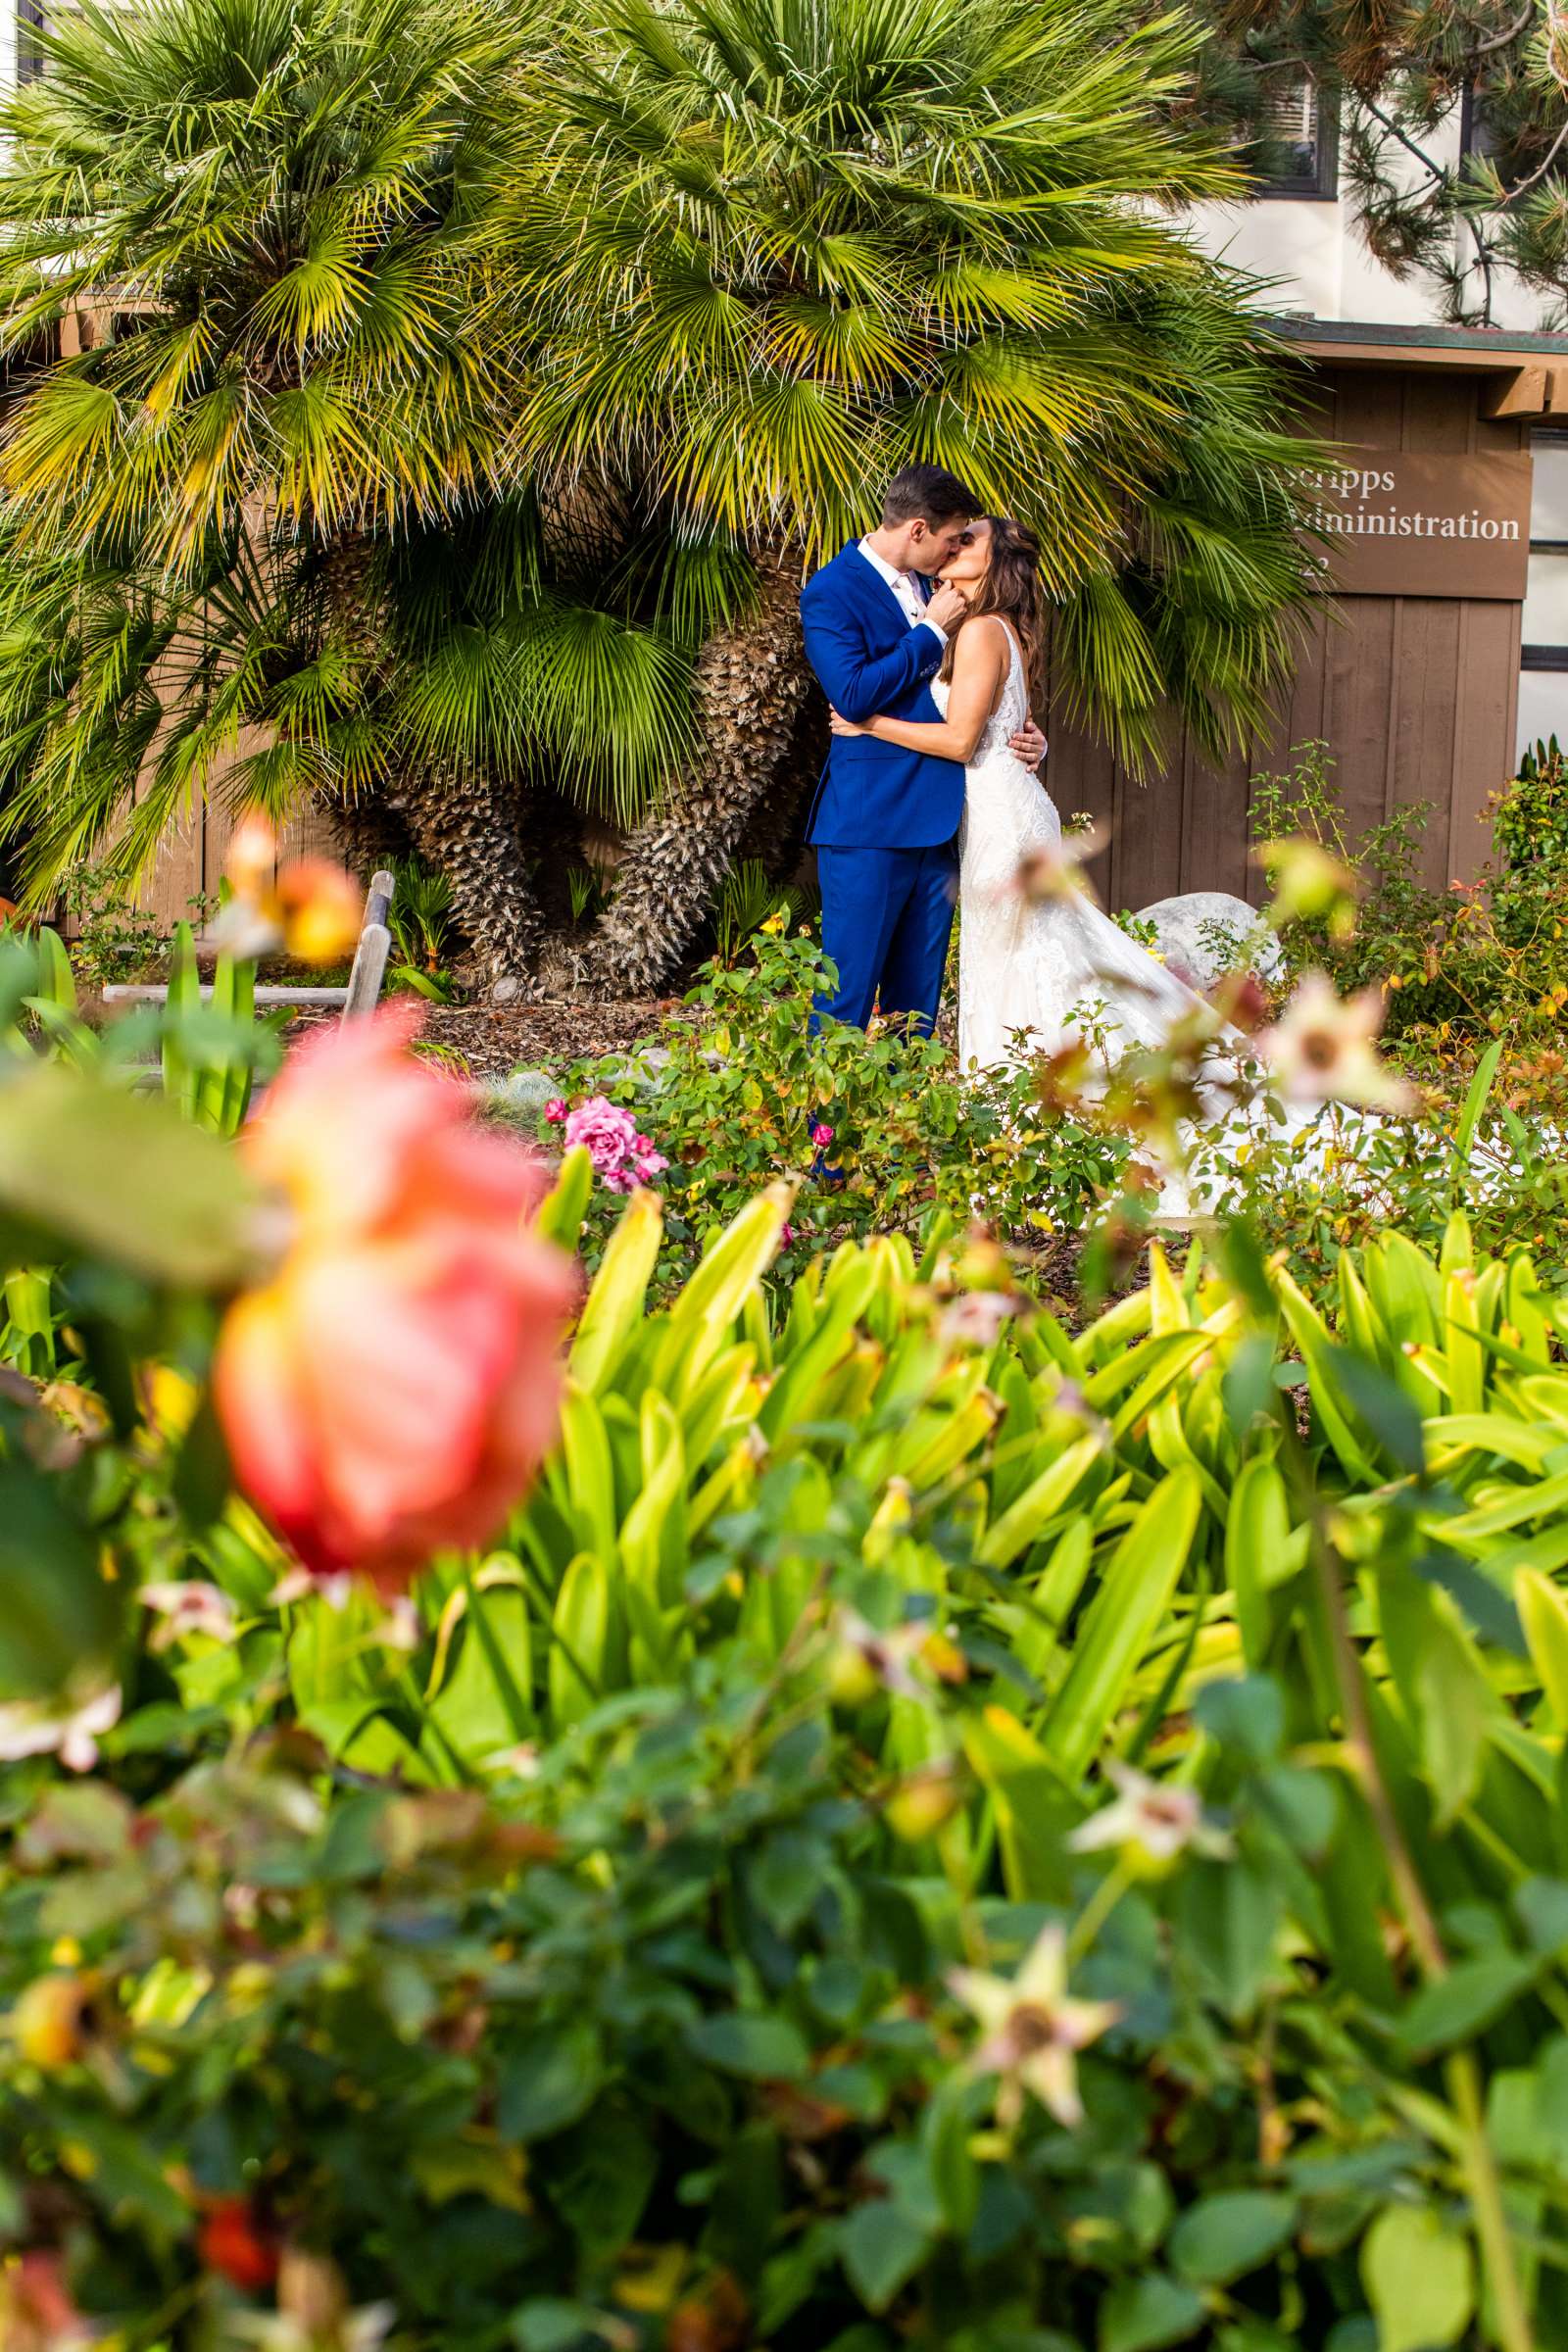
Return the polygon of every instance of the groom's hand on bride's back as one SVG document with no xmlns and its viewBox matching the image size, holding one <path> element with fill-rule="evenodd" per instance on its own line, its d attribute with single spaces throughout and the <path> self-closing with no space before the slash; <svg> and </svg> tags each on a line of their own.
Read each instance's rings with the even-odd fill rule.
<svg viewBox="0 0 1568 2352">
<path fill-rule="evenodd" d="M 1010 738 L 1010 748 L 1015 757 L 1032 769 L 1038 768 L 1048 750 L 1047 739 L 1031 717 L 1019 731 Z"/>
</svg>

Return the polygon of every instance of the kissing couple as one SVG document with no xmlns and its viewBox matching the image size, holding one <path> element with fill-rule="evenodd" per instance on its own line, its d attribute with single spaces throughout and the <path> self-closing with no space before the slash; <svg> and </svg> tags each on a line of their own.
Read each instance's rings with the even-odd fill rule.
<svg viewBox="0 0 1568 2352">
<path fill-rule="evenodd" d="M 959 906 L 958 1055 L 961 1068 L 989 1069 L 1058 1048 L 1078 1032 L 1074 1014 L 1091 1007 L 1101 1044 L 1155 1046 L 1200 1001 L 1077 889 L 1063 888 L 1032 901 L 1020 887 L 1021 869 L 1053 872 L 1061 860 L 1061 819 L 1035 772 L 1048 747 L 1030 712 L 1030 679 L 1041 646 L 1043 602 L 1037 542 L 1016 519 L 982 514 L 979 499 L 949 471 L 924 464 L 907 466 L 886 486 L 878 524 L 811 576 L 800 599 L 807 655 L 831 706 L 833 742 L 808 837 L 817 851 L 824 953 L 837 970 L 837 989 L 818 1000 L 816 1013 L 864 1028 L 875 1005 L 913 1036 L 931 1035 L 939 1006 L 955 906 Z"/>
</svg>

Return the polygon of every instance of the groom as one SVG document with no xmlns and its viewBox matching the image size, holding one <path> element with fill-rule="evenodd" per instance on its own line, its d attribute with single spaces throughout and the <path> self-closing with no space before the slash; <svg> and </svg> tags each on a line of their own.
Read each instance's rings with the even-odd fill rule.
<svg viewBox="0 0 1568 2352">
<path fill-rule="evenodd" d="M 940 998 L 956 891 L 956 838 L 963 808 L 964 768 L 955 761 L 907 751 L 870 736 L 834 737 L 808 838 L 817 849 L 824 952 L 838 970 L 837 990 L 817 1001 L 815 1013 L 864 1028 L 879 998 L 884 1018 L 902 1022 L 912 1037 L 931 1034 Z M 860 724 L 880 714 L 933 724 L 942 717 L 929 689 L 966 606 L 958 591 L 930 585 L 961 546 L 982 503 L 956 477 L 936 466 L 907 466 L 887 486 L 877 528 L 843 551 L 807 583 L 800 605 L 809 663 L 835 710 Z M 1039 764 L 1046 743 L 1031 721 L 1012 746 L 1031 766 Z"/>
</svg>

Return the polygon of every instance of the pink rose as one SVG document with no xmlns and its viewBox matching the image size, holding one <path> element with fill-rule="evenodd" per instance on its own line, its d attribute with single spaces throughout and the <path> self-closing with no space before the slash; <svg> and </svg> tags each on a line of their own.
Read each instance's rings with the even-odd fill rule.
<svg viewBox="0 0 1568 2352">
<path fill-rule="evenodd" d="M 624 1171 L 631 1157 L 637 1132 L 635 1119 L 629 1110 L 613 1104 L 603 1097 L 594 1098 L 575 1108 L 565 1122 L 564 1139 L 568 1148 L 583 1146 L 588 1150 L 596 1172 L 606 1180 Z"/>
<path fill-rule="evenodd" d="M 388 1010 L 374 1020 L 325 1031 L 294 1053 L 240 1146 L 256 1176 L 286 1202 L 293 1216 L 288 1248 L 270 1280 L 240 1295 L 219 1335 L 214 1390 L 238 1482 L 318 1579 L 358 1568 L 391 1592 L 406 1585 L 438 1548 L 485 1543 L 526 1488 L 555 1434 L 562 1380 L 559 1343 L 577 1289 L 571 1262 L 524 1226 L 546 1181 L 539 1160 L 521 1145 L 476 1126 L 462 1090 L 406 1052 L 416 1016 Z"/>
<path fill-rule="evenodd" d="M 835 1130 L 832 1126 L 824 1123 L 817 1123 L 810 1128 L 809 1139 L 814 1148 L 824 1149 L 834 1141 Z"/>
<path fill-rule="evenodd" d="M 545 1105 L 543 1116 L 546 1122 L 555 1125 L 564 1124 L 567 1118 L 567 1105 L 562 1098 L 552 1098 Z"/>
</svg>

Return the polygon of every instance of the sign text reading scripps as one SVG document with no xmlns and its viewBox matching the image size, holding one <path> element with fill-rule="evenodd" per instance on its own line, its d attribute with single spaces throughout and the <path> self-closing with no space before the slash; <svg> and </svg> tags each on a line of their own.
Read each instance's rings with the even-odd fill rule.
<svg viewBox="0 0 1568 2352">
<path fill-rule="evenodd" d="M 1523 599 L 1528 559 L 1530 461 L 1527 456 L 1355 451 L 1342 465 L 1306 475 L 1306 486 L 1315 496 L 1312 524 L 1329 542 L 1328 561 L 1340 594 Z"/>
<path fill-rule="evenodd" d="M 1518 540 L 1522 535 L 1518 516 L 1482 514 L 1479 508 L 1457 512 L 1428 513 L 1397 504 L 1396 475 L 1392 467 L 1358 467 L 1308 476 L 1321 495 L 1335 502 L 1319 505 L 1313 520 L 1318 528 L 1349 534 L 1456 539 Z"/>
</svg>

